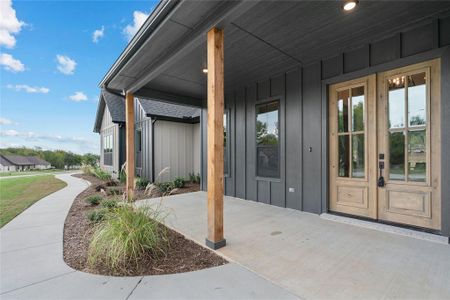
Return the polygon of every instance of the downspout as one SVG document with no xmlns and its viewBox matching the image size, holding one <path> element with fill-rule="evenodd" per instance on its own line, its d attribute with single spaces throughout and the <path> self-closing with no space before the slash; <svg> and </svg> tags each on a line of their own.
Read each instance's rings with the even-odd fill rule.
<svg viewBox="0 0 450 300">
<path fill-rule="evenodd" d="M 156 117 L 154 120 L 152 117 L 151 122 L 151 153 L 152 167 L 151 171 L 152 177 L 152 182 L 155 182 L 155 167 L 154 148 L 155 150 L 154 143 L 155 139 L 154 138 L 154 126 L 157 120 Z"/>
</svg>

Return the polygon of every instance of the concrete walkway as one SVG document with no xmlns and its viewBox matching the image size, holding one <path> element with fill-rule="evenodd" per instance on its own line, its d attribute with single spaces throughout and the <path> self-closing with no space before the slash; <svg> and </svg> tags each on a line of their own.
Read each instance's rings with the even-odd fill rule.
<svg viewBox="0 0 450 300">
<path fill-rule="evenodd" d="M 2 228 L 0 232 L 1 255 L 0 264 L 0 299 L 190 299 L 298 299 L 292 294 L 238 265 L 233 263 L 218 267 L 194 272 L 173 275 L 134 277 L 112 277 L 88 274 L 71 269 L 64 262 L 62 256 L 63 224 L 74 198 L 89 185 L 86 181 L 73 177 L 68 174 L 60 174 L 55 177 L 68 182 L 67 187 L 40 200 Z"/>
<path fill-rule="evenodd" d="M 225 196 L 224 213 L 224 229 L 227 246 L 218 250 L 221 254 L 305 299 L 450 299 L 450 245 L 427 241 L 323 219 L 317 215 L 277 207 Z M 167 220 L 168 225 L 203 244 L 206 233 L 206 193 L 199 192 L 166 197 L 162 203 L 171 214 Z M 140 205 L 155 203 L 155 200 L 139 201 Z"/>
</svg>

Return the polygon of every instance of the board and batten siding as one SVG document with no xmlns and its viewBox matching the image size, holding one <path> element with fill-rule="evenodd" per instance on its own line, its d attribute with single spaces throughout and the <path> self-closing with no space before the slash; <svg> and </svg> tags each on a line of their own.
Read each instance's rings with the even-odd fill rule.
<svg viewBox="0 0 450 300">
<path fill-rule="evenodd" d="M 119 125 L 112 122 L 111 116 L 107 106 L 105 105 L 101 126 L 100 135 L 100 167 L 111 174 L 113 178 L 118 178 L 120 169 L 120 165 L 119 158 L 120 152 L 119 147 L 120 149 L 119 136 L 120 131 L 119 129 Z M 112 165 L 104 165 L 104 136 L 108 135 L 113 134 L 113 144 Z"/>
<path fill-rule="evenodd" d="M 194 126 L 197 124 L 191 124 L 176 122 L 157 120 L 154 125 L 154 150 L 155 176 L 161 173 L 157 179 L 155 180 L 162 182 L 172 180 L 179 176 L 189 180 L 189 174 L 195 172 L 195 168 L 199 169 L 199 166 L 194 167 Z M 160 173 L 166 168 L 169 168 L 168 172 Z"/>
<path fill-rule="evenodd" d="M 152 119 L 146 116 L 142 108 L 137 99 L 135 99 L 135 130 L 141 130 L 142 143 L 140 153 L 136 147 L 136 173 L 137 175 L 150 181 L 153 181 L 152 174 Z M 138 163 L 139 160 L 140 166 Z"/>
<path fill-rule="evenodd" d="M 282 70 L 277 74 L 260 74 L 262 78 L 227 91 L 225 97 L 225 106 L 230 112 L 230 176 L 225 178 L 225 194 L 231 196 L 305 211 L 318 214 L 328 211 L 328 85 L 406 66 L 440 57 L 442 62 L 441 73 L 441 99 L 442 115 L 441 126 L 442 148 L 450 145 L 450 131 L 444 129 L 450 126 L 449 110 L 450 54 L 450 17 L 436 22 L 421 24 L 408 30 L 339 54 L 304 66 L 294 66 L 288 70 Z M 270 98 L 280 100 L 280 132 L 281 154 L 280 158 L 281 174 L 279 180 L 266 180 L 256 178 L 255 105 Z M 202 124 L 202 189 L 207 190 L 207 159 L 206 155 L 207 137 L 207 110 L 205 105 L 201 112 Z M 442 234 L 450 236 L 450 185 L 444 184 L 442 190 Z M 442 165 L 442 178 L 450 178 L 450 160 L 441 157 Z"/>
<path fill-rule="evenodd" d="M 147 116 L 136 98 L 135 103 L 135 122 L 136 130 L 141 130 L 142 145 L 140 153 L 136 147 L 136 164 L 140 159 L 140 167 L 137 163 L 136 172 L 138 175 L 151 181 L 165 182 L 180 176 L 189 179 L 189 173 L 200 174 L 200 162 L 201 156 L 200 152 L 201 140 L 200 123 L 192 124 L 179 122 L 159 120 Z M 165 167 L 170 168 L 158 178 L 158 176 Z"/>
</svg>

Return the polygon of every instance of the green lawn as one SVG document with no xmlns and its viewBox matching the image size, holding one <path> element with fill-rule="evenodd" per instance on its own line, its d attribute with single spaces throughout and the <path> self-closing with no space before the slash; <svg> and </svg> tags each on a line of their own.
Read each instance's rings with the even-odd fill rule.
<svg viewBox="0 0 450 300">
<path fill-rule="evenodd" d="M 25 175 L 29 175 L 47 173 L 62 172 L 65 170 L 55 169 L 50 169 L 46 170 L 34 170 L 30 171 L 14 172 L 4 172 L 0 173 L 0 177 L 16 176 Z"/>
<path fill-rule="evenodd" d="M 45 175 L 41 176 L 35 176 L 19 178 L 13 178 L 0 180 L 0 228 L 10 221 L 19 214 L 34 203 L 44 197 L 66 186 L 66 183 L 54 177 L 54 175 Z"/>
</svg>

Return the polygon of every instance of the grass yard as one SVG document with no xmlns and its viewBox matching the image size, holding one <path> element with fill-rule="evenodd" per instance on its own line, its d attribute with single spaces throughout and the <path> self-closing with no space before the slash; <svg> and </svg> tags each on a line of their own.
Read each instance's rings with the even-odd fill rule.
<svg viewBox="0 0 450 300">
<path fill-rule="evenodd" d="M 37 176 L 18 178 L 13 178 L 0 180 L 0 228 L 2 227 L 27 208 L 37 201 L 50 194 L 66 186 L 67 184 L 51 175 L 46 175 L 44 176 Z"/>
<path fill-rule="evenodd" d="M 0 173 L 0 177 L 17 176 L 28 175 L 32 175 L 36 174 L 36 175 L 40 174 L 44 174 L 48 173 L 51 174 L 57 172 L 62 172 L 65 170 L 57 169 L 50 169 L 46 170 L 40 170 L 24 171 L 20 172 L 16 171 L 12 172 L 4 172 Z"/>
</svg>

